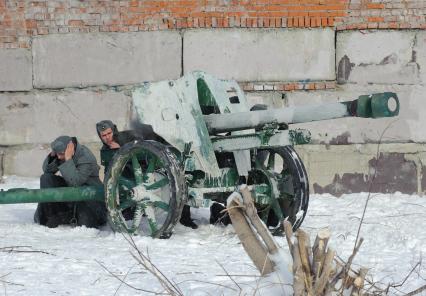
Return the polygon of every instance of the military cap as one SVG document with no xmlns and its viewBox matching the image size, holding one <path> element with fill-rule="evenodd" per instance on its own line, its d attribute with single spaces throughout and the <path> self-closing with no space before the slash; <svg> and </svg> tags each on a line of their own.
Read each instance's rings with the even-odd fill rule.
<svg viewBox="0 0 426 296">
<path fill-rule="evenodd" d="M 99 135 L 102 131 L 103 131 L 109 128 L 111 128 L 113 130 L 115 126 L 113 122 L 109 120 L 102 120 L 96 124 L 96 128 Z"/>
<path fill-rule="evenodd" d="M 71 137 L 67 136 L 61 136 L 57 138 L 51 143 L 51 147 L 54 152 L 58 153 L 62 153 L 65 151 L 68 144 L 71 140 Z"/>
</svg>

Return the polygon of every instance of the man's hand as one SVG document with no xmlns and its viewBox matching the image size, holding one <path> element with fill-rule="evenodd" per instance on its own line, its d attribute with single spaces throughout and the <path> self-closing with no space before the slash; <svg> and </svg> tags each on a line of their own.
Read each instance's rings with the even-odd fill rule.
<svg viewBox="0 0 426 296">
<path fill-rule="evenodd" d="M 117 142 L 113 141 L 112 142 L 111 141 L 109 145 L 108 145 L 111 149 L 115 149 L 120 148 L 120 146 Z"/>
<path fill-rule="evenodd" d="M 73 142 L 71 140 L 68 144 L 66 149 L 64 153 L 65 153 L 65 161 L 67 161 L 73 157 L 75 151 L 75 147 Z"/>
</svg>

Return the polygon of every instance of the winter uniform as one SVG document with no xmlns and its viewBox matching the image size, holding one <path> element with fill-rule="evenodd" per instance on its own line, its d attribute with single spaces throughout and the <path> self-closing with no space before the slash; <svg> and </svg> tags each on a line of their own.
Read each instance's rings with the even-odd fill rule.
<svg viewBox="0 0 426 296">
<path fill-rule="evenodd" d="M 74 187 L 96 185 L 102 185 L 99 176 L 99 166 L 97 165 L 96 158 L 88 148 L 82 145 L 78 144 L 76 138 L 72 138 L 67 136 L 61 136 L 51 143 L 52 150 L 56 153 L 63 153 L 71 140 L 75 146 L 74 154 L 70 160 L 60 160 L 55 156 L 48 155 L 45 160 L 42 167 L 44 173 L 40 178 L 40 188 L 65 187 Z M 57 202 L 39 203 L 34 216 L 34 222 L 51 227 L 56 227 L 61 224 L 75 224 L 80 226 L 95 227 L 105 224 L 106 220 L 106 210 L 104 202 L 92 201 L 84 201 L 80 202 Z M 61 176 L 55 175 L 59 171 Z"/>
</svg>

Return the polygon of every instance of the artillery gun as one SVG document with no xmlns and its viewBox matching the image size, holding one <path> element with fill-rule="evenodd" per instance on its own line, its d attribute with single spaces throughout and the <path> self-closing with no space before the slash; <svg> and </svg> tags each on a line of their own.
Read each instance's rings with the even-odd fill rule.
<svg viewBox="0 0 426 296">
<path fill-rule="evenodd" d="M 135 113 L 138 122 L 151 126 L 153 131 L 159 136 L 157 141 L 142 139 L 126 144 L 113 154 L 105 151 L 101 156 L 102 164 L 108 168 L 102 187 L 57 188 L 33 190 L 19 189 L 0 192 L 0 204 L 7 203 L 95 200 L 104 200 L 107 206 L 111 226 L 116 231 L 167 238 L 172 234 L 172 230 L 179 219 L 184 205 L 208 207 L 213 201 L 225 202 L 227 197 L 241 184 L 248 184 L 259 215 L 273 233 L 282 230 L 281 223 L 285 218 L 292 223 L 294 231 L 300 226 L 307 212 L 309 197 L 308 177 L 304 165 L 292 145 L 304 144 L 310 142 L 310 133 L 306 130 L 289 130 L 290 124 L 351 116 L 373 118 L 397 116 L 399 109 L 397 94 L 389 92 L 360 96 L 357 100 L 327 104 L 267 110 L 259 105 L 250 109 L 243 92 L 235 81 L 220 80 L 203 72 L 192 72 L 176 80 L 145 83 L 133 89 L 132 94 Z"/>
</svg>

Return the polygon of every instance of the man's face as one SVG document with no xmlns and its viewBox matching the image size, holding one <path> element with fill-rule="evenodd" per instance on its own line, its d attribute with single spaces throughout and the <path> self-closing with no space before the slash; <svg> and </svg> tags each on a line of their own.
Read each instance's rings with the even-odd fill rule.
<svg viewBox="0 0 426 296">
<path fill-rule="evenodd" d="M 111 128 L 108 128 L 106 129 L 100 133 L 101 139 L 106 145 L 110 145 L 113 140 L 113 132 Z"/>
</svg>

